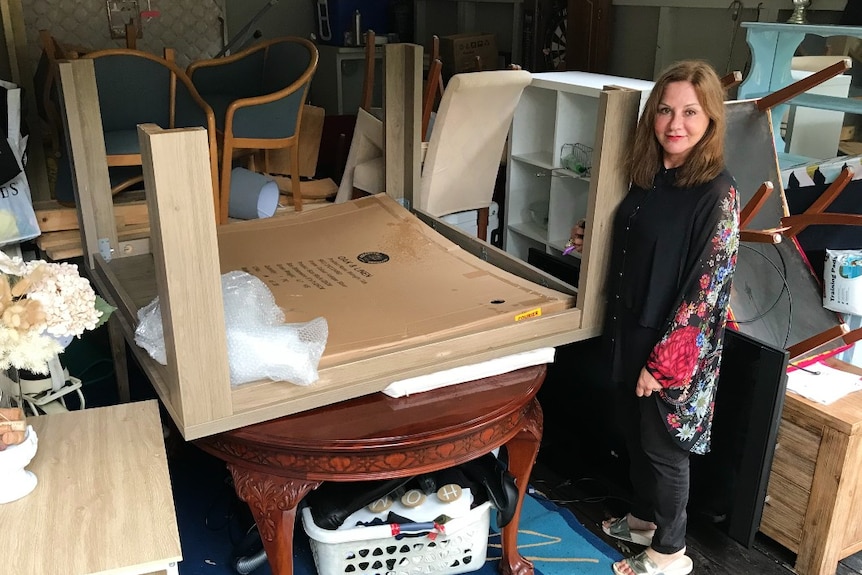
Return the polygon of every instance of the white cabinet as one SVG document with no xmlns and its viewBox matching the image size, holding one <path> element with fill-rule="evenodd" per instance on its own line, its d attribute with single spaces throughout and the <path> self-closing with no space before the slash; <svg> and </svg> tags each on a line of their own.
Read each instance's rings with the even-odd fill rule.
<svg viewBox="0 0 862 575">
<path fill-rule="evenodd" d="M 588 213 L 588 201 L 591 195 L 591 180 L 595 178 L 600 168 L 600 152 L 593 149 L 591 169 L 584 174 L 562 167 L 563 146 L 574 145 L 595 149 L 599 123 L 599 94 L 607 87 L 615 86 L 641 91 L 640 108 L 644 103 L 654 83 L 647 81 L 581 72 L 551 72 L 534 75 L 531 85 L 526 88 L 515 112 L 509 140 L 504 231 L 504 250 L 526 261 L 530 247 L 551 254 L 561 255 L 574 224 Z M 543 219 L 546 205 L 548 217 Z"/>
<path fill-rule="evenodd" d="M 819 160 L 836 157 L 845 115 L 843 111 L 838 111 L 798 106 L 790 106 L 786 115 L 787 125 L 784 138 L 787 145 L 787 153 L 796 157 L 804 157 Z M 839 57 L 833 56 L 792 57 L 791 77 L 793 81 L 798 81 L 836 62 Z M 848 98 L 851 81 L 850 74 L 843 74 L 834 77 L 811 89 L 805 94 L 830 96 L 844 99 Z"/>
</svg>

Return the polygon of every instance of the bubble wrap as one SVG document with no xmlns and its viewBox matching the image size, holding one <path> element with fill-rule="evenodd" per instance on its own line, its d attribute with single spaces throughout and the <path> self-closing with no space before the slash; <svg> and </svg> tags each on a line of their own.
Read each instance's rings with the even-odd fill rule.
<svg viewBox="0 0 862 575">
<path fill-rule="evenodd" d="M 320 317 L 305 323 L 284 324 L 284 312 L 277 306 L 271 292 L 261 280 L 246 272 L 232 271 L 221 276 L 231 386 L 267 378 L 276 381 L 287 381 L 299 385 L 309 385 L 318 379 L 317 368 L 328 337 L 328 325 L 325 318 Z M 158 297 L 137 312 L 139 323 L 135 333 L 136 344 L 145 349 L 152 358 L 163 365 L 167 364 L 162 321 Z"/>
</svg>

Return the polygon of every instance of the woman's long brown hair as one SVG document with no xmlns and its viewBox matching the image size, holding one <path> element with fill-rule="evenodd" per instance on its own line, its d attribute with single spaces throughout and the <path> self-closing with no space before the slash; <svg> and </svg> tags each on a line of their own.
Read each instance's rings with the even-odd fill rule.
<svg viewBox="0 0 862 575">
<path fill-rule="evenodd" d="M 648 98 L 636 130 L 632 152 L 629 157 L 629 171 L 633 184 L 643 188 L 652 188 L 654 178 L 662 164 L 663 150 L 654 133 L 655 120 L 666 86 L 672 82 L 687 81 L 693 85 L 702 109 L 711 120 L 701 140 L 695 145 L 685 162 L 678 170 L 676 176 L 676 185 L 680 187 L 693 187 L 710 181 L 720 174 L 724 167 L 725 112 L 724 100 L 725 92 L 715 71 L 708 63 L 698 60 L 683 60 L 672 65 L 664 71 L 656 82 Z"/>
</svg>

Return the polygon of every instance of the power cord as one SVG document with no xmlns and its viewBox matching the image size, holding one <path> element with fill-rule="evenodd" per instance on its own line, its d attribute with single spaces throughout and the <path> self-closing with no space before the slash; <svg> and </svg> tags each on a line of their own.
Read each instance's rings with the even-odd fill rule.
<svg viewBox="0 0 862 575">
<path fill-rule="evenodd" d="M 538 494 L 545 499 L 559 505 L 577 504 L 581 503 L 588 504 L 598 504 L 610 501 L 619 501 L 631 507 L 631 501 L 623 497 L 611 495 L 607 493 L 601 495 L 589 496 L 572 499 L 563 499 L 549 496 L 545 493 L 532 488 L 530 494 Z M 583 477 L 573 481 L 566 479 L 548 488 L 550 492 L 555 492 L 568 487 L 576 488 L 579 483 L 592 482 L 597 484 L 602 487 L 605 487 L 605 483 L 601 480 L 597 478 L 587 477 Z M 547 483 L 547 482 L 539 480 L 534 483 Z"/>
<path fill-rule="evenodd" d="M 250 518 L 244 522 L 243 513 L 246 509 L 245 504 L 235 495 L 231 476 L 226 476 L 223 482 L 226 488 L 224 492 L 216 494 L 205 513 L 204 524 L 207 529 L 214 531 L 228 530 L 228 536 L 232 545 L 237 545 L 248 535 L 248 531 L 255 526 L 253 519 Z M 240 525 L 245 522 L 251 525 Z"/>
<path fill-rule="evenodd" d="M 783 292 L 787 294 L 788 306 L 788 316 L 787 327 L 783 347 L 786 348 L 790 337 L 792 326 L 792 296 L 786 277 L 787 269 L 786 262 L 778 246 L 773 244 L 773 246 L 781 262 L 784 271 L 780 270 L 777 264 L 764 253 L 744 244 L 740 244 L 740 247 L 745 248 L 760 256 L 769 263 L 778 275 L 782 283 L 782 288 L 773 302 L 768 306 L 766 310 L 749 319 L 738 319 L 734 318 L 734 323 L 741 324 L 750 324 L 763 319 L 776 307 L 781 300 Z"/>
<path fill-rule="evenodd" d="M 739 0 L 733 0 L 727 9 L 731 12 L 731 18 L 734 24 L 729 45 L 728 55 L 725 70 L 725 74 L 728 74 L 730 71 L 734 45 L 741 22 L 741 12 L 744 7 L 742 2 Z"/>
</svg>

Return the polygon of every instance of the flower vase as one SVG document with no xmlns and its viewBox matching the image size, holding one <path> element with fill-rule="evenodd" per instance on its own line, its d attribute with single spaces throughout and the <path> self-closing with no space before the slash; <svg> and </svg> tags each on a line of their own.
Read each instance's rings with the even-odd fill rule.
<svg viewBox="0 0 862 575">
<path fill-rule="evenodd" d="M 10 445 L 0 452 L 0 503 L 8 503 L 22 498 L 32 492 L 38 481 L 36 475 L 25 469 L 37 452 L 38 440 L 35 430 L 28 425 L 25 430 L 23 442 L 14 445 Z"/>
<path fill-rule="evenodd" d="M 37 483 L 37 478 L 33 473 L 25 469 L 37 451 L 38 440 L 35 430 L 27 425 L 23 409 L 18 373 L 16 369 L 11 368 L 0 373 L 0 443 L 3 447 L 0 451 L 0 503 L 7 503 L 24 497 L 34 489 Z"/>
<path fill-rule="evenodd" d="M 26 425 L 23 398 L 18 370 L 13 367 L 0 371 L 0 443 L 7 446 L 23 442 Z"/>
</svg>

